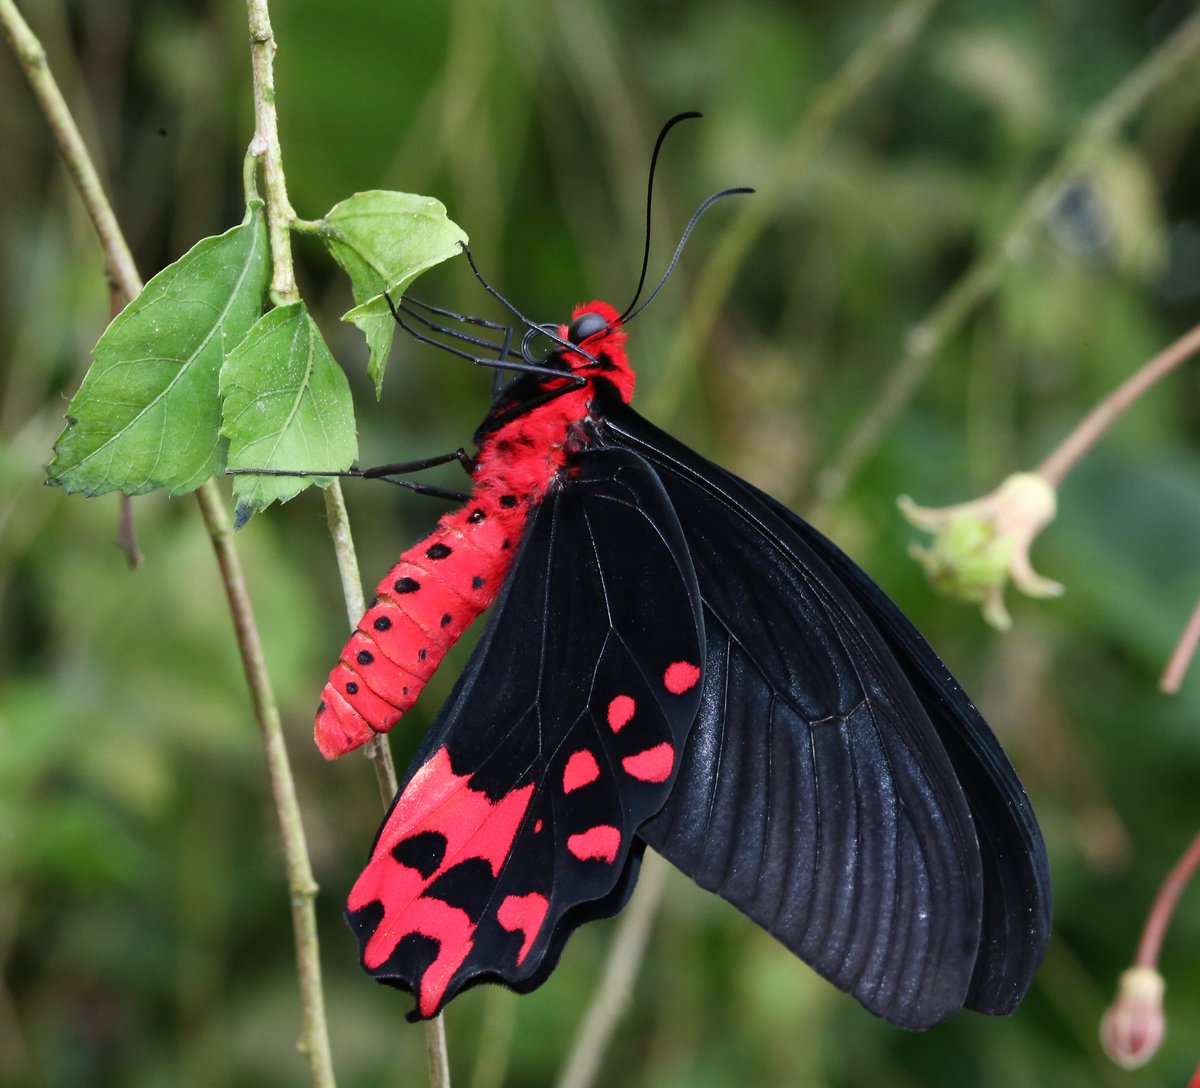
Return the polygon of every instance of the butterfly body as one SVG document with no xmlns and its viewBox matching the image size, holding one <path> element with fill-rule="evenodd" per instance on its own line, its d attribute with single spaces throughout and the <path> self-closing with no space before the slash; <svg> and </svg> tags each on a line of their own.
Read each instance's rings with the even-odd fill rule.
<svg viewBox="0 0 1200 1088">
<path fill-rule="evenodd" d="M 570 452 L 583 444 L 580 423 L 586 418 L 593 391 L 589 385 L 573 388 L 527 411 L 522 400 L 538 395 L 539 385 L 527 379 L 498 402 L 476 435 L 478 446 L 470 501 L 441 519 L 435 531 L 405 552 L 377 587 L 374 603 L 359 623 L 323 693 L 314 728 L 317 745 L 326 758 L 335 758 L 388 729 L 414 704 L 428 678 L 472 621 L 491 604 L 511 565 L 530 508 L 540 502 L 564 466 Z M 608 336 L 606 381 L 615 379 L 627 397 L 632 395 L 634 376 L 622 349 L 624 332 Z M 616 311 L 595 302 L 591 311 L 616 318 Z"/>
<path fill-rule="evenodd" d="M 469 621 L 495 598 L 493 619 L 417 755 L 347 903 L 367 971 L 417 995 L 416 1017 L 434 1016 L 458 991 L 484 980 L 527 991 L 546 979 L 574 927 L 617 912 L 629 897 L 646 844 L 731 903 L 873 1012 L 903 1027 L 929 1027 L 963 1006 L 994 1013 L 1011 1012 L 1031 982 L 1049 932 L 1050 893 L 1044 847 L 1028 799 L 994 736 L 941 662 L 892 602 L 829 541 L 769 497 L 654 428 L 630 407 L 634 380 L 617 311 L 594 302 L 578 308 L 545 372 L 516 379 L 497 399 L 481 428 L 471 498 L 394 567 L 333 672 L 317 720 L 318 744 L 332 756 L 392 726 Z"/>
</svg>

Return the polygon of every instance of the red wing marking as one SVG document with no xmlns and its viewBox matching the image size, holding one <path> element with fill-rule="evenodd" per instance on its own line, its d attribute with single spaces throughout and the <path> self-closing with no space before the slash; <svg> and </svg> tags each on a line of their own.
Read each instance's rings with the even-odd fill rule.
<svg viewBox="0 0 1200 1088">
<path fill-rule="evenodd" d="M 700 676 L 700 670 L 695 665 L 682 661 L 671 664 L 666 670 L 663 677 L 664 686 L 673 694 L 679 695 L 691 689 L 696 683 Z"/>
<path fill-rule="evenodd" d="M 607 715 L 608 724 L 614 733 L 618 733 L 632 718 L 635 712 L 636 706 L 634 699 L 627 695 L 618 695 L 612 699 L 608 706 Z"/>
<path fill-rule="evenodd" d="M 418 1000 L 422 1015 L 428 1017 L 434 1014 L 452 977 L 468 956 L 473 946 L 473 936 L 475 928 L 466 912 L 435 898 L 419 898 L 409 908 L 405 933 L 415 933 L 437 940 L 439 944 L 438 955 L 421 976 Z"/>
<path fill-rule="evenodd" d="M 502 927 L 510 932 L 521 931 L 525 937 L 517 957 L 517 965 L 520 966 L 528 953 L 541 927 L 550 903 L 546 897 L 537 893 L 531 893 L 523 896 L 507 896 L 501 904 L 497 912 L 497 920 Z"/>
<path fill-rule="evenodd" d="M 543 822 L 540 818 L 535 822 L 534 829 L 534 833 L 540 833 L 543 828 Z"/>
<path fill-rule="evenodd" d="M 578 788 L 588 785 L 599 777 L 599 768 L 595 759 L 591 752 L 586 749 L 581 749 L 570 756 L 564 769 L 563 778 L 563 793 L 569 793 Z"/>
<path fill-rule="evenodd" d="M 349 895 L 348 907 L 353 912 L 377 901 L 384 907 L 382 917 L 362 952 L 365 967 L 375 969 L 387 962 L 403 937 L 415 933 L 434 939 L 440 944 L 437 957 L 420 977 L 418 1000 L 422 1015 L 433 1016 L 452 977 L 470 953 L 476 926 L 463 911 L 425 893 L 432 883 L 456 865 L 476 857 L 489 863 L 493 875 L 497 877 L 511 850 L 534 790 L 533 784 L 518 788 L 493 803 L 484 792 L 469 788 L 470 776 L 455 775 L 445 747 L 438 749 L 413 776 L 395 804 L 379 836 L 371 858 Z M 446 845 L 440 862 L 428 876 L 394 858 L 393 850 L 409 838 L 428 831 L 443 837 Z"/>
<path fill-rule="evenodd" d="M 671 744 L 664 742 L 649 749 L 622 759 L 622 766 L 629 775 L 643 782 L 658 783 L 664 782 L 669 778 L 674 765 L 674 749 Z"/>
<path fill-rule="evenodd" d="M 611 864 L 615 861 L 620 847 L 621 837 L 619 829 L 608 825 L 597 825 L 582 833 L 569 836 L 567 846 L 570 853 L 580 860 L 604 860 Z"/>
</svg>

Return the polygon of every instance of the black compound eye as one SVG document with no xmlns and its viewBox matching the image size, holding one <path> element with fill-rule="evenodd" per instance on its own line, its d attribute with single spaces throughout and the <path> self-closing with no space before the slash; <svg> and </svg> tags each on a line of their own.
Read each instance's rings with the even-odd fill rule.
<svg viewBox="0 0 1200 1088">
<path fill-rule="evenodd" d="M 606 330 L 608 326 L 606 321 L 599 313 L 589 312 L 581 315 L 573 321 L 568 330 L 568 338 L 571 343 L 578 345 L 590 337 Z"/>
</svg>

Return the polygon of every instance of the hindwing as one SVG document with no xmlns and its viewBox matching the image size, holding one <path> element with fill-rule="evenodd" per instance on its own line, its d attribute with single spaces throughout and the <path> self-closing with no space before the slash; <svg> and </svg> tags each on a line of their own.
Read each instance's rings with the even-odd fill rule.
<svg viewBox="0 0 1200 1088">
<path fill-rule="evenodd" d="M 605 450 L 574 457 L 569 473 L 530 514 L 524 539 L 484 635 L 423 744 L 372 849 L 370 859 L 349 897 L 348 917 L 360 943 L 364 968 L 382 981 L 414 992 L 417 1017 L 430 1017 L 465 986 L 488 979 L 524 991 L 537 986 L 552 969 L 570 932 L 582 921 L 619 911 L 631 891 L 642 849 L 636 829 L 660 809 L 670 791 L 700 699 L 705 643 L 695 574 L 677 518 L 657 475 L 640 457 L 627 451 Z"/>
</svg>

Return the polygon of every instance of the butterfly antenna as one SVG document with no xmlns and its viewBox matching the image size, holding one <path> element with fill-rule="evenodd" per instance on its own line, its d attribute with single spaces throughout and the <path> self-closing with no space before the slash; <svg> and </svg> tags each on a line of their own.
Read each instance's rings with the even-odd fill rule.
<svg viewBox="0 0 1200 1088">
<path fill-rule="evenodd" d="M 468 243 L 460 242 L 460 246 L 475 277 L 487 292 L 509 311 L 535 336 L 539 334 L 544 335 L 560 347 L 595 362 L 595 358 L 590 353 L 558 335 L 554 326 L 541 324 L 533 321 L 524 315 L 495 288 L 485 279 L 476 264 Z M 528 352 L 529 334 L 522 342 L 522 354 L 528 363 L 535 362 Z"/>
<path fill-rule="evenodd" d="M 657 161 L 666 137 L 673 127 L 684 120 L 702 118 L 701 112 L 689 111 L 675 115 L 667 121 L 659 133 L 651 158 L 647 187 L 645 243 L 640 275 L 633 297 L 623 313 L 618 319 L 618 323 L 623 323 L 634 308 L 645 284 L 651 247 L 651 229 L 653 188 Z"/>
<path fill-rule="evenodd" d="M 753 193 L 755 189 L 747 187 L 734 187 L 717 192 L 705 200 L 695 212 L 684 230 L 673 256 L 663 276 L 648 297 L 631 313 L 622 316 L 621 322 L 625 325 L 645 309 L 661 290 L 676 266 L 691 233 L 701 217 L 714 203 L 728 196 Z"/>
</svg>

